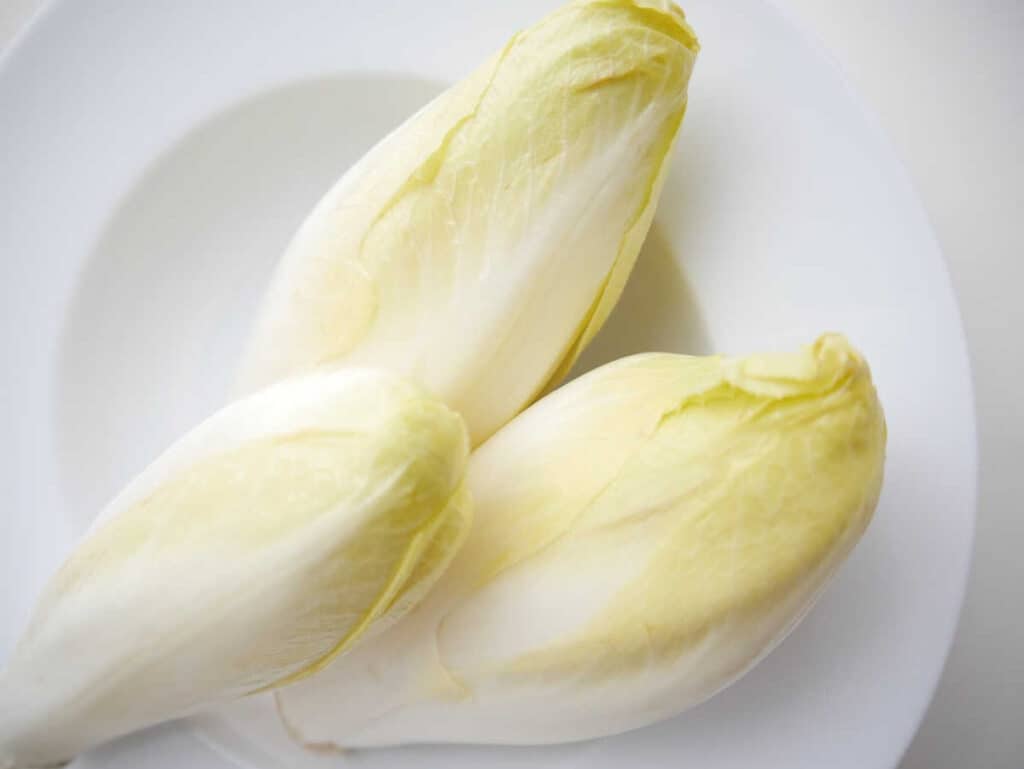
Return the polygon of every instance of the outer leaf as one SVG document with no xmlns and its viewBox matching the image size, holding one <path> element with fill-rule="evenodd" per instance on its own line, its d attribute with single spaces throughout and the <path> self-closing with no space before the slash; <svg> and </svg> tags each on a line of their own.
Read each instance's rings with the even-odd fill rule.
<svg viewBox="0 0 1024 769">
<path fill-rule="evenodd" d="M 292 732 L 305 741 L 352 747 L 423 742 L 547 743 L 582 739 L 631 729 L 677 713 L 730 683 L 770 650 L 801 618 L 869 522 L 880 490 L 886 428 L 867 367 L 841 337 L 827 335 L 801 353 L 735 359 L 649 354 L 614 362 L 564 386 L 520 415 L 472 455 L 469 476 L 477 517 L 467 542 L 425 602 L 372 646 L 358 649 L 314 678 L 277 692 L 281 711 Z"/>
<path fill-rule="evenodd" d="M 469 445 L 461 419 L 435 399 L 389 374 L 356 369 L 294 380 L 227 407 L 187 435 L 137 478 L 115 501 L 46 587 L 29 627 L 0 679 L 0 766 L 47 765 L 101 741 L 221 701 L 303 678 L 318 669 L 368 631 L 386 626 L 418 599 L 446 566 L 469 526 L 468 495 L 461 489 Z"/>
<path fill-rule="evenodd" d="M 617 300 L 650 225 L 669 153 L 686 105 L 686 87 L 699 46 L 675 5 L 617 0 L 584 0 L 569 5 L 518 36 L 478 71 L 436 99 L 380 143 L 327 193 L 300 229 L 277 270 L 242 369 L 240 384 L 244 391 L 323 364 L 370 365 L 394 370 L 422 383 L 465 417 L 474 444 L 485 438 L 563 374 L 603 322 Z"/>
</svg>

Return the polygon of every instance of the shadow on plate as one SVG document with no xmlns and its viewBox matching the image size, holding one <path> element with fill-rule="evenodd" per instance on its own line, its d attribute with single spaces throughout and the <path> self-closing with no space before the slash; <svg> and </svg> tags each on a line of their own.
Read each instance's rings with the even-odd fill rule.
<svg viewBox="0 0 1024 769">
<path fill-rule="evenodd" d="M 641 352 L 675 352 L 696 355 L 711 354 L 711 345 L 697 299 L 656 217 L 621 298 L 605 325 L 580 357 L 570 373 L 569 379 L 616 359 Z"/>
</svg>

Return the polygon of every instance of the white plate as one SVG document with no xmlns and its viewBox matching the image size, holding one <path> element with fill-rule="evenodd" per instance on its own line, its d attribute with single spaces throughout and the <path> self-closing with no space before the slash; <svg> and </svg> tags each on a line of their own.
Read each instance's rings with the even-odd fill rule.
<svg viewBox="0 0 1024 769">
<path fill-rule="evenodd" d="M 9 652 L 43 581 L 98 506 L 172 439 L 220 404 L 251 313 L 274 260 L 301 218 L 333 179 L 390 127 L 552 5 L 542 0 L 487 5 L 461 0 L 340 3 L 335 0 L 225 0 L 216 4 L 148 2 L 53 3 L 0 66 L 0 423 L 4 435 L 0 471 L 0 660 Z M 585 360 L 587 366 L 640 349 L 741 352 L 795 346 L 830 328 L 845 331 L 872 363 L 890 427 L 886 486 L 874 525 L 816 610 L 778 651 L 733 688 L 679 719 L 621 737 L 553 749 L 406 749 L 323 759 L 346 767 L 685 766 L 707 769 L 869 769 L 895 766 L 928 703 L 954 630 L 969 558 L 974 513 L 976 456 L 970 375 L 957 309 L 934 238 L 900 166 L 829 60 L 776 9 L 758 0 L 693 0 L 686 8 L 704 46 L 692 84 L 690 108 L 651 238 L 622 303 Z M 227 766 L 183 724 L 150 732 L 80 760 L 83 765 L 143 768 Z M 269 766 L 236 740 L 225 750 Z"/>
</svg>

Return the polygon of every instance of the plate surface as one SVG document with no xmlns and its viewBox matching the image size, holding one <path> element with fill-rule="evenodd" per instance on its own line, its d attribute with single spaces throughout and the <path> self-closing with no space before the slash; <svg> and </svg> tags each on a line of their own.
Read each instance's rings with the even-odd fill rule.
<svg viewBox="0 0 1024 769">
<path fill-rule="evenodd" d="M 390 128 L 556 3 L 537 0 L 485 5 L 466 0 L 341 3 L 334 1 L 108 2 L 52 4 L 0 65 L 0 422 L 4 436 L 0 478 L 0 661 L 10 650 L 45 579 L 101 504 L 169 442 L 221 404 L 249 322 L 272 265 L 302 217 L 335 178 Z M 934 239 L 902 168 L 829 59 L 774 7 L 760 0 L 693 0 L 685 8 L 703 43 L 686 120 L 651 236 L 619 308 L 580 364 L 582 369 L 641 349 L 737 353 L 793 347 L 831 329 L 844 331 L 870 360 L 889 422 L 886 487 L 873 526 L 818 606 L 786 643 L 737 685 L 680 718 L 620 737 L 548 749 L 414 748 L 308 759 L 315 766 L 410 767 L 690 766 L 705 769 L 870 769 L 895 765 L 924 712 L 952 637 L 968 565 L 974 519 L 976 450 L 970 374 L 957 307 Z M 77 765 L 140 769 L 230 767 L 223 754 L 251 767 L 296 766 L 221 728 L 197 740 L 194 724 L 159 728 L 79 759 Z"/>
</svg>

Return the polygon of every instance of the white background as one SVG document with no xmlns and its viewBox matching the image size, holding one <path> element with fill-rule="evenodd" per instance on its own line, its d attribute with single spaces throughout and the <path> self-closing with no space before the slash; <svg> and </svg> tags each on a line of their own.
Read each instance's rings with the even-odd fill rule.
<svg viewBox="0 0 1024 769">
<path fill-rule="evenodd" d="M 834 55 L 879 121 L 908 167 L 945 253 L 962 309 L 974 371 L 981 458 L 979 513 L 973 566 L 959 631 L 935 700 L 902 765 L 902 769 L 1020 769 L 1024 742 L 1024 555 L 1023 471 L 1016 466 L 1024 449 L 1024 412 L 1016 396 L 1024 379 L 1024 346 L 1017 335 L 1024 330 L 1024 239 L 1018 234 L 1024 218 L 1024 81 L 1024 55 L 1019 44 L 1024 28 L 1024 3 L 1020 0 L 777 0 Z M 40 0 L 0 0 L 0 48 L 5 47 L 41 4 Z"/>
</svg>

